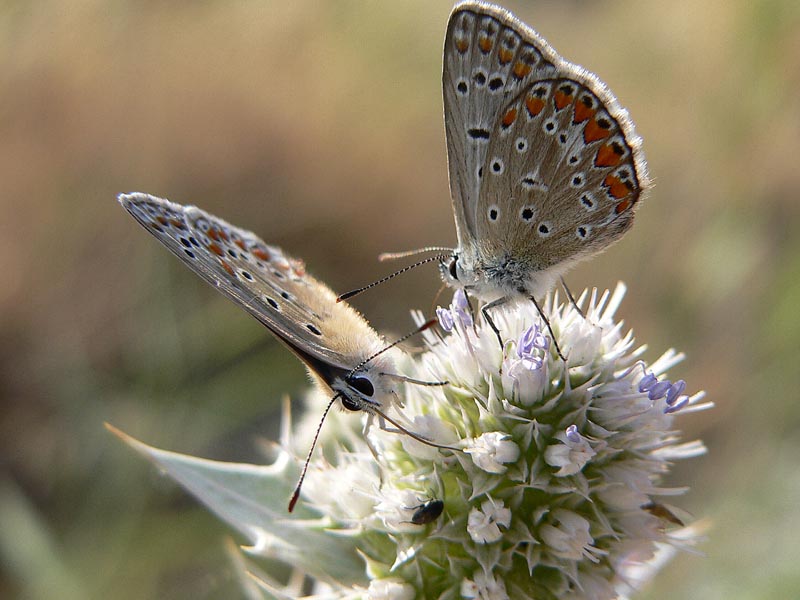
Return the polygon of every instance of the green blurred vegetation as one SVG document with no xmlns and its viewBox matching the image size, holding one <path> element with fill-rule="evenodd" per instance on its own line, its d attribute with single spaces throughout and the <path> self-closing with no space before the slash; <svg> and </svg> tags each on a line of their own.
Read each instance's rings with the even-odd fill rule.
<svg viewBox="0 0 800 600">
<path fill-rule="evenodd" d="M 0 426 L 0 596 L 6 598 L 234 598 L 237 589 L 223 551 L 225 528 L 102 429 L 105 420 L 159 447 L 223 459 L 260 461 L 253 440 L 275 436 L 280 395 L 297 395 L 308 385 L 301 366 L 251 319 L 200 281 L 136 226 L 114 201 L 118 192 L 140 190 L 203 207 L 306 259 L 312 272 L 341 292 L 386 273 L 378 252 L 455 242 L 448 190 L 440 91 L 441 45 L 451 2 L 414 0 L 380 3 L 347 1 L 143 2 L 76 1 L 0 3 Z M 795 0 L 620 2 L 510 2 L 507 6 L 542 33 L 563 55 L 599 73 L 629 109 L 641 134 L 656 184 L 625 240 L 568 276 L 571 287 L 630 285 L 621 313 L 654 358 L 672 344 L 690 356 L 672 375 L 708 392 L 717 409 L 680 420 L 686 439 L 702 437 L 710 455 L 677 466 L 670 482 L 694 488 L 676 504 L 713 523 L 702 557 L 681 554 L 651 586 L 645 598 L 800 598 L 800 510 L 800 407 L 796 383 L 800 344 L 800 168 L 800 6 Z M 358 298 L 355 304 L 385 333 L 409 330 L 409 307 L 429 309 L 439 285 L 435 269 L 420 270 Z"/>
</svg>

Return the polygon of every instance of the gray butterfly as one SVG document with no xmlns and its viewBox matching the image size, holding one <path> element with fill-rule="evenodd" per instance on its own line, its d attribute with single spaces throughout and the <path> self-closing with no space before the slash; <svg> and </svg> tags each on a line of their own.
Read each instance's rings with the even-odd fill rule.
<svg viewBox="0 0 800 600">
<path fill-rule="evenodd" d="M 637 201 L 648 183 L 641 143 L 626 112 L 597 76 L 561 58 L 541 36 L 501 7 L 470 1 L 457 5 L 450 16 L 444 46 L 443 79 L 444 109 L 450 183 L 459 247 L 440 265 L 444 281 L 488 301 L 484 311 L 519 296 L 535 299 L 550 290 L 567 268 L 616 242 L 632 224 Z"/>
<path fill-rule="evenodd" d="M 119 202 L 138 222 L 190 268 L 226 296 L 241 306 L 267 328 L 302 361 L 318 384 L 334 396 L 328 409 L 338 397 L 346 410 L 368 412 L 367 427 L 375 415 L 391 423 L 400 430 L 426 444 L 438 446 L 404 428 L 385 414 L 395 397 L 394 385 L 397 380 L 426 385 L 439 385 L 443 382 L 420 382 L 396 374 L 392 360 L 384 351 L 391 347 L 372 329 L 364 318 L 346 303 L 336 301 L 336 296 L 329 288 L 306 273 L 304 263 L 288 256 L 278 247 L 267 245 L 253 233 L 238 228 L 195 207 L 180 205 L 142 193 L 119 195 Z M 296 500 L 296 493 L 289 506 L 291 511 Z"/>
<path fill-rule="evenodd" d="M 641 143 L 626 110 L 622 108 L 608 88 L 593 74 L 563 59 L 542 37 L 503 8 L 481 2 L 469 1 L 458 4 L 451 13 L 445 39 L 443 65 L 443 94 L 450 186 L 458 240 L 457 249 L 430 247 L 415 251 L 383 254 L 382 259 L 399 258 L 426 251 L 447 251 L 405 268 L 377 282 L 340 296 L 344 300 L 421 264 L 438 260 L 443 281 L 487 302 L 481 311 L 502 342 L 488 310 L 522 296 L 536 303 L 570 267 L 610 246 L 630 228 L 639 196 L 649 184 Z"/>
</svg>

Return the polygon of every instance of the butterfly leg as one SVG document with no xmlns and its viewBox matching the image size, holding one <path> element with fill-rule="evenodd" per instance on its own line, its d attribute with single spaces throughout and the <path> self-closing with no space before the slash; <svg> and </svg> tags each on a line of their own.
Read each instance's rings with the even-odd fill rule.
<svg viewBox="0 0 800 600">
<path fill-rule="evenodd" d="M 405 434 L 415 440 L 429 446 L 442 449 L 446 449 L 456 451 L 461 449 L 455 447 L 437 443 L 423 436 L 408 429 L 383 412 L 377 409 L 373 409 L 378 418 L 379 425 L 382 430 L 391 433 Z M 387 427 L 386 422 L 390 423 L 394 428 Z"/>
<path fill-rule="evenodd" d="M 560 278 L 563 288 L 570 302 L 575 309 L 581 316 L 585 321 L 586 317 L 585 315 L 579 306 L 578 306 L 574 297 L 567 285 L 563 277 Z"/>
<path fill-rule="evenodd" d="M 368 411 L 368 415 L 364 422 L 362 430 L 363 437 L 374 459 L 378 462 L 380 461 L 378 449 L 374 445 L 368 434 L 369 430 L 373 424 L 376 414 Z M 385 429 L 385 423 L 381 416 L 378 416 L 378 424 L 381 429 Z M 380 486 L 382 487 L 383 483 L 383 469 L 379 469 Z"/>
<path fill-rule="evenodd" d="M 502 349 L 504 345 L 499 329 L 489 315 L 488 311 L 504 304 L 508 302 L 509 298 L 507 297 L 502 297 L 488 303 L 481 308 L 481 312 L 485 320 L 496 335 Z"/>
<path fill-rule="evenodd" d="M 562 361 L 566 362 L 566 359 L 562 353 L 556 339 L 556 337 L 553 331 L 549 320 L 536 300 L 534 296 L 529 296 L 530 299 L 534 304 L 541 318 L 542 318 L 546 325 L 550 334 L 555 349 L 559 357 Z"/>
<path fill-rule="evenodd" d="M 435 386 L 444 386 L 449 385 L 449 381 L 426 381 L 413 378 L 397 374 L 387 373 L 382 372 L 378 374 L 396 380 L 416 385 L 432 387 Z"/>
<path fill-rule="evenodd" d="M 470 295 L 466 292 L 465 288 L 464 293 L 465 297 L 470 316 L 472 318 L 473 324 L 475 321 L 475 314 L 473 306 L 471 300 Z"/>
</svg>

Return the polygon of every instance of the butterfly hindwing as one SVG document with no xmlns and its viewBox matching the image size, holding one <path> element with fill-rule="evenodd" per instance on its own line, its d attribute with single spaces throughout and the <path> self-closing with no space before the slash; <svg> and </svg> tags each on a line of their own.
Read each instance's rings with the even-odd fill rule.
<svg viewBox="0 0 800 600">
<path fill-rule="evenodd" d="M 621 236 L 632 223 L 633 209 L 642 189 L 636 167 L 637 142 L 628 140 L 621 125 L 609 112 L 591 87 L 567 76 L 551 79 L 534 81 L 505 107 L 493 130 L 487 153 L 477 210 L 476 230 L 480 239 L 497 241 L 487 251 L 496 253 L 505 251 L 529 258 L 532 268 L 543 269 L 593 253 L 607 246 Z"/>
</svg>

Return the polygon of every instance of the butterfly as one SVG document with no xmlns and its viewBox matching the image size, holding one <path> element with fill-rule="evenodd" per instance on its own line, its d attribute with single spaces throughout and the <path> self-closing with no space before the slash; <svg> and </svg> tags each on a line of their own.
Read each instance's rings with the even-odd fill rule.
<svg viewBox="0 0 800 600">
<path fill-rule="evenodd" d="M 649 184 L 641 142 L 627 113 L 597 76 L 562 58 L 540 35 L 501 7 L 469 0 L 455 6 L 450 16 L 445 35 L 442 78 L 449 179 L 458 243 L 456 249 L 433 247 L 406 253 L 385 254 L 382 258 L 398 258 L 427 250 L 446 251 L 416 264 L 438 260 L 444 282 L 484 301 L 483 315 L 499 336 L 488 310 L 520 297 L 536 300 L 549 291 L 570 267 L 615 243 L 631 226 L 638 200 Z"/>
<path fill-rule="evenodd" d="M 516 296 L 538 297 L 550 290 L 566 269 L 615 243 L 631 226 L 638 199 L 648 183 L 645 159 L 628 113 L 597 76 L 563 59 L 542 37 L 503 8 L 480 2 L 464 2 L 455 7 L 450 17 L 445 38 L 443 66 L 443 92 L 449 175 L 458 246 L 448 261 L 440 263 L 443 277 L 451 286 L 462 287 L 495 307 Z"/>
<path fill-rule="evenodd" d="M 375 415 L 389 422 L 401 431 L 426 444 L 441 447 L 407 430 L 385 414 L 396 397 L 394 386 L 398 380 L 425 385 L 440 385 L 444 382 L 422 382 L 395 374 L 393 360 L 384 352 L 398 343 L 387 344 L 357 311 L 345 303 L 336 301 L 336 295 L 325 285 L 307 274 L 304 263 L 285 254 L 280 248 L 266 244 L 253 233 L 236 227 L 196 207 L 184 206 L 146 194 L 134 193 L 119 195 L 119 202 L 141 225 L 197 274 L 253 316 L 304 363 L 313 379 L 334 396 L 323 415 L 323 420 L 337 398 L 348 411 L 362 411 L 368 414 L 367 428 Z M 291 512 L 299 492 L 299 483 L 289 507 Z"/>
</svg>

